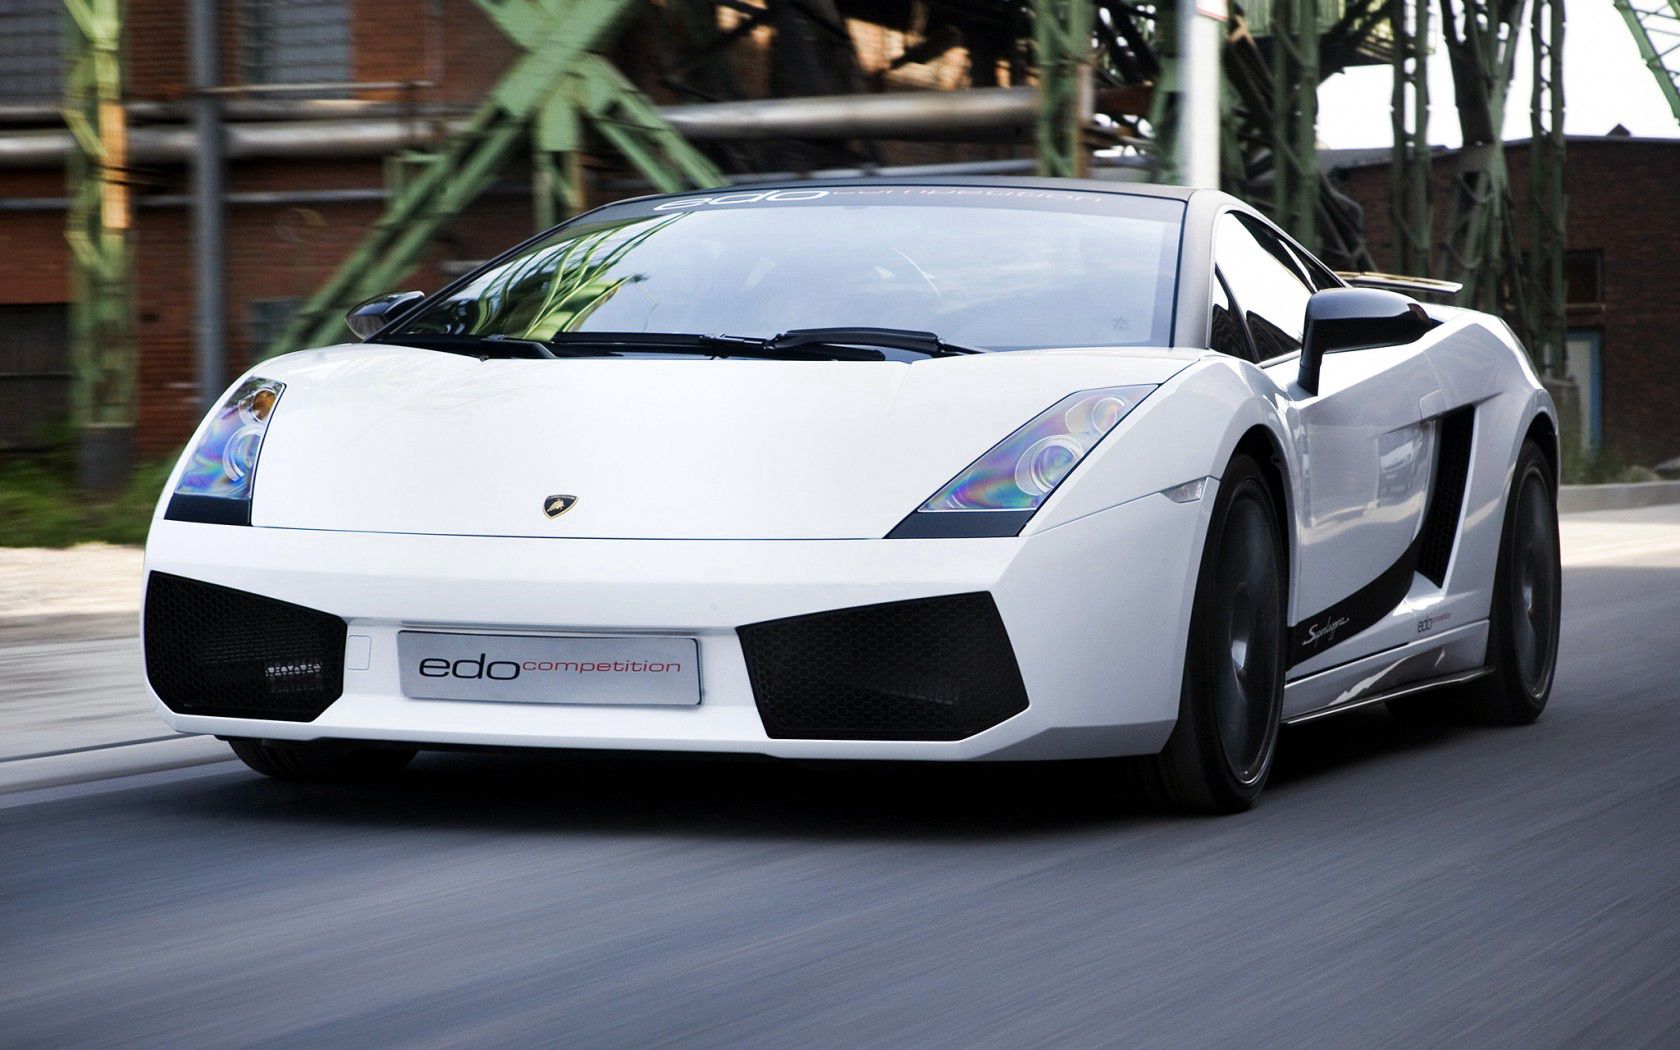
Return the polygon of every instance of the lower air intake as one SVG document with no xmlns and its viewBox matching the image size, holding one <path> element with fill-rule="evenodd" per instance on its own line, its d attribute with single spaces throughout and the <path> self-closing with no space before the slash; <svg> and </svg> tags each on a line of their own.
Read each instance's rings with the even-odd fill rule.
<svg viewBox="0 0 1680 1050">
<path fill-rule="evenodd" d="M 144 620 L 144 647 L 147 676 L 155 692 L 172 711 L 183 714 L 253 718 L 303 722 L 315 719 L 342 694 L 346 623 L 336 616 L 249 593 L 154 571 L 148 579 Z"/>
<path fill-rule="evenodd" d="M 738 629 L 757 706 L 769 737 L 780 739 L 954 740 L 979 733 L 1028 708 L 1027 696 L 1005 627 L 990 594 L 974 593 L 861 607 L 752 624 Z"/>
</svg>

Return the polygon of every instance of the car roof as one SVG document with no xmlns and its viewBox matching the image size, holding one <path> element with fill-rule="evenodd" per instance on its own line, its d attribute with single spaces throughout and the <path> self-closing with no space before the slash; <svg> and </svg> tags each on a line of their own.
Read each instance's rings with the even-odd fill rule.
<svg viewBox="0 0 1680 1050">
<path fill-rule="evenodd" d="M 621 203 L 727 192 L 751 192 L 867 185 L 915 185 L 990 188 L 1009 188 L 1096 192 L 1186 201 L 1194 194 L 1206 191 L 1196 187 L 1091 179 L 998 175 L 925 175 L 909 176 L 867 175 L 861 176 L 747 182 L 661 194 L 647 195 L 613 203 Z"/>
</svg>

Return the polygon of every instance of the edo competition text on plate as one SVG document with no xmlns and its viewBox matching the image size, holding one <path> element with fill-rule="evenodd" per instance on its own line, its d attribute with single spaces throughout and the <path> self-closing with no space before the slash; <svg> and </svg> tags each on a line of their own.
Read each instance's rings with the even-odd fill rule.
<svg viewBox="0 0 1680 1050">
<path fill-rule="evenodd" d="M 498 635 L 400 631 L 398 641 L 402 692 L 410 698 L 557 704 L 694 706 L 700 702 L 697 644 L 693 638 L 657 636 L 617 636 L 613 637 Z"/>
</svg>

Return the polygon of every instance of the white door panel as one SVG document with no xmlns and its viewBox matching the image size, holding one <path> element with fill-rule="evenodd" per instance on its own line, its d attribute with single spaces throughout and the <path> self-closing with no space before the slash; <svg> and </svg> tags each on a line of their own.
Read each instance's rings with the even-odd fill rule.
<svg viewBox="0 0 1680 1050">
<path fill-rule="evenodd" d="M 1329 355 L 1324 361 L 1319 395 L 1296 403 L 1296 419 L 1302 441 L 1302 505 L 1298 515 L 1298 572 L 1294 591 L 1295 619 L 1299 620 L 1331 606 L 1375 578 L 1404 556 L 1419 531 L 1426 506 L 1434 456 L 1434 427 L 1423 422 L 1424 400 L 1439 392 L 1439 383 L 1425 353 L 1414 346 L 1376 349 Z"/>
<path fill-rule="evenodd" d="M 1266 369 L 1280 391 L 1296 454 L 1290 665 L 1314 662 L 1333 650 L 1339 659 L 1352 659 L 1372 651 L 1372 640 L 1360 634 L 1379 622 L 1405 598 L 1412 583 L 1418 537 L 1427 510 L 1437 441 L 1435 425 L 1426 421 L 1443 399 L 1441 384 L 1427 353 L 1428 338 L 1408 345 L 1328 354 L 1321 367 L 1317 393 L 1307 397 L 1296 383 L 1299 359 L 1289 354 L 1300 349 L 1310 298 L 1326 278 L 1255 217 L 1228 213 L 1215 222 L 1216 273 L 1246 325 L 1255 357 L 1280 362 Z"/>
</svg>

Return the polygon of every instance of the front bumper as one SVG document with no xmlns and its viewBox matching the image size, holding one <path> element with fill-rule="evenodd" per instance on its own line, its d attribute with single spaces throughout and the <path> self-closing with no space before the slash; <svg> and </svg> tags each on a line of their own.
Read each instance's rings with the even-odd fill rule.
<svg viewBox="0 0 1680 1050">
<path fill-rule="evenodd" d="M 1191 594 L 1212 490 L 1199 503 L 1179 504 L 1153 494 L 1030 536 L 1006 539 L 781 541 L 573 540 L 331 532 L 155 521 L 148 544 L 147 569 L 233 588 L 332 613 L 350 625 L 342 696 L 308 723 L 178 714 L 152 695 L 164 720 L 182 732 L 298 740 L 333 738 L 462 745 L 745 752 L 785 757 L 928 760 L 1069 758 L 1154 752 L 1163 745 L 1176 717 Z M 1030 702 L 1025 711 L 960 740 L 777 740 L 767 734 L 754 699 L 737 627 L 834 609 L 972 592 L 990 592 L 1004 621 Z M 409 699 L 398 685 L 397 631 L 415 628 L 564 633 L 685 635 L 698 639 L 702 700 L 697 707 L 572 706 Z"/>
</svg>

